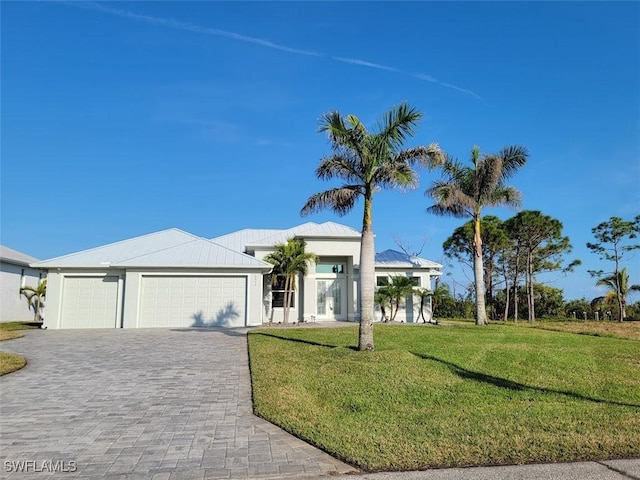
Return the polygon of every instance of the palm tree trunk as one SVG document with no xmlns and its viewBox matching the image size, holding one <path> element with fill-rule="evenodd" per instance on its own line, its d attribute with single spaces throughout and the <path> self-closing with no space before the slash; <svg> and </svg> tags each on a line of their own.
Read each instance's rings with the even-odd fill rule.
<svg viewBox="0 0 640 480">
<path fill-rule="evenodd" d="M 374 240 L 372 228 L 372 218 L 371 214 L 372 198 L 373 192 L 368 188 L 364 197 L 364 206 L 363 223 L 361 239 L 360 264 L 360 283 L 359 308 L 360 312 L 359 343 L 358 348 L 360 351 L 365 350 L 374 350 L 374 345 L 373 328 L 375 277 L 375 259 Z"/>
<path fill-rule="evenodd" d="M 474 220 L 474 246 L 475 250 L 474 261 L 474 273 L 476 296 L 476 325 L 487 325 L 487 320 L 485 301 L 484 274 L 482 251 L 482 242 L 480 232 L 480 217 L 478 214 Z"/>
<path fill-rule="evenodd" d="M 508 321 L 509 307 L 510 309 L 509 303 L 510 305 L 510 291 L 507 277 L 505 274 L 505 286 L 506 284 L 505 293 L 505 307 L 503 316 L 503 320 L 506 322 Z"/>
<path fill-rule="evenodd" d="M 40 307 L 41 309 L 41 301 L 40 296 L 37 296 L 36 300 L 35 313 L 35 322 L 41 322 Z"/>
<path fill-rule="evenodd" d="M 617 289 L 616 294 L 619 307 L 620 316 L 619 317 L 619 322 L 623 322 L 626 315 L 626 303 L 621 290 L 622 290 L 620 283 L 619 272 L 616 276 L 616 287 Z"/>
<path fill-rule="evenodd" d="M 289 297 L 290 279 L 289 275 L 286 275 L 285 280 L 285 288 L 283 302 L 283 323 L 288 323 L 289 309 Z"/>
<path fill-rule="evenodd" d="M 535 313 L 533 275 L 533 256 L 532 252 L 529 252 L 527 258 L 527 287 L 528 309 L 528 318 L 529 322 L 535 321 Z"/>
</svg>

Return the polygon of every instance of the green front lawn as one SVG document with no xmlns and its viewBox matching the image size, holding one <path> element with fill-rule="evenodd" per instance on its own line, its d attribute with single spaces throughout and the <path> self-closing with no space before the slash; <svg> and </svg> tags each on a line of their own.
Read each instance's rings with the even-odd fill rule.
<svg viewBox="0 0 640 480">
<path fill-rule="evenodd" d="M 326 329 L 265 329 L 249 332 L 249 342 L 255 413 L 332 454 L 365 470 L 401 470 L 433 467 L 567 461 L 640 456 L 640 341 L 495 325 L 486 327 L 375 325 L 376 352 L 356 352 L 357 327 Z"/>
</svg>

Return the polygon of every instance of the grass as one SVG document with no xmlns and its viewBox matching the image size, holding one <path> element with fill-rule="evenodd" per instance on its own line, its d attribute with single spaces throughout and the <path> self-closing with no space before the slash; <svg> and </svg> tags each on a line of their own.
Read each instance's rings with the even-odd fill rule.
<svg viewBox="0 0 640 480">
<path fill-rule="evenodd" d="M 34 329 L 39 328 L 40 324 L 31 322 L 4 322 L 0 324 L 0 341 L 8 340 L 22 337 L 24 334 L 18 331 L 28 329 Z M 27 363 L 25 357 L 18 355 L 4 352 L 0 352 L 0 376 L 11 373 L 24 367 Z"/>
<path fill-rule="evenodd" d="M 8 374 L 20 369 L 24 367 L 27 363 L 25 358 L 19 355 L 5 352 L 0 352 L 0 376 Z"/>
<path fill-rule="evenodd" d="M 628 321 L 623 322 L 611 321 L 576 321 L 554 322 L 537 321 L 533 326 L 538 328 L 575 333 L 586 335 L 620 338 L 627 338 L 636 340 L 640 340 L 640 322 L 636 321 L 632 322 Z"/>
<path fill-rule="evenodd" d="M 364 470 L 405 470 L 438 467 L 588 460 L 640 456 L 640 341 L 580 335 L 530 328 L 515 328 L 503 325 L 438 327 L 375 325 L 376 351 L 356 352 L 357 328 L 257 330 L 249 333 L 249 342 L 255 413 L 299 437 Z"/>
<path fill-rule="evenodd" d="M 11 322 L 0 322 L 0 331 L 11 331 L 32 329 L 36 329 L 40 328 L 41 324 L 37 322 L 30 322 L 15 321 Z"/>
</svg>

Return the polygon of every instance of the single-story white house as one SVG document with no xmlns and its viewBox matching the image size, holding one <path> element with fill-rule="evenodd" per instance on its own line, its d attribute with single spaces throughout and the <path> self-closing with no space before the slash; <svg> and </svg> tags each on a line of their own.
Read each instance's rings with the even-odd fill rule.
<svg viewBox="0 0 640 480">
<path fill-rule="evenodd" d="M 38 262 L 38 259 L 8 247 L 0 245 L 0 321 L 4 322 L 9 321 L 32 321 L 34 318 L 34 312 L 30 310 L 26 297 L 20 293 L 21 288 L 28 286 L 36 288 L 44 275 L 42 271 L 31 267 L 30 264 Z"/>
<path fill-rule="evenodd" d="M 246 229 L 211 239 L 207 239 L 176 229 L 170 229 L 32 264 L 48 271 L 46 328 L 120 328 L 225 326 L 253 326 L 271 321 L 282 322 L 283 292 L 271 284 L 272 265 L 262 260 L 279 244 L 290 238 L 303 238 L 307 244 L 307 251 L 319 256 L 319 263 L 311 265 L 307 274 L 298 281 L 289 316 L 289 321 L 326 321 L 335 320 L 358 321 L 357 293 L 360 231 L 332 222 L 320 224 L 310 222 L 288 229 Z M 441 274 L 441 265 L 431 261 L 389 250 L 376 255 L 376 277 L 384 278 L 394 275 L 404 275 L 415 278 L 415 285 L 431 289 L 431 278 Z M 416 321 L 416 305 L 408 300 L 406 310 L 395 320 Z"/>
</svg>

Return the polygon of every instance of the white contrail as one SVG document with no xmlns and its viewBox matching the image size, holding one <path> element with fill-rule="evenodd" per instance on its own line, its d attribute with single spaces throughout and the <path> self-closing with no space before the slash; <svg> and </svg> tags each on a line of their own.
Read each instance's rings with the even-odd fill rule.
<svg viewBox="0 0 640 480">
<path fill-rule="evenodd" d="M 90 2 L 79 2 L 68 4 L 74 6 L 96 10 L 101 12 L 147 23 L 196 33 L 223 37 L 239 41 L 256 44 L 266 47 L 300 55 L 317 56 L 324 56 L 316 52 L 309 51 L 292 48 L 274 43 L 267 40 L 243 35 L 233 32 L 199 26 L 191 23 L 133 13 L 127 10 L 113 8 Z"/>
<path fill-rule="evenodd" d="M 484 101 L 482 97 L 470 90 L 440 81 L 430 75 L 418 73 L 410 73 L 388 66 L 353 58 L 330 56 L 317 52 L 289 47 L 272 42 L 264 39 L 252 37 L 228 31 L 199 26 L 191 23 L 139 14 L 123 9 L 108 7 L 94 2 L 78 2 L 64 3 L 68 5 L 94 10 L 113 15 L 150 24 L 201 34 L 222 37 L 238 41 L 255 44 L 265 47 L 299 55 L 329 58 L 338 62 L 397 73 L 452 89 L 471 96 L 479 100 Z"/>
</svg>

